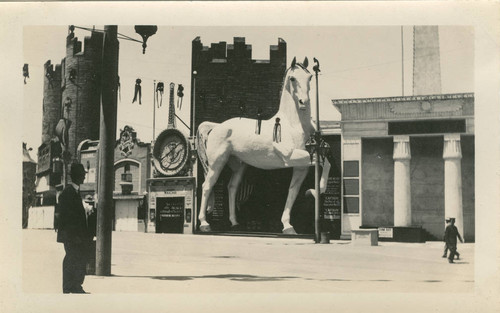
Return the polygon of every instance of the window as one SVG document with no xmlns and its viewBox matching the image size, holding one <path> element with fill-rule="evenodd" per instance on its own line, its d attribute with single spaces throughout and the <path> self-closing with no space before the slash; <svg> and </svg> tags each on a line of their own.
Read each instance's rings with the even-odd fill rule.
<svg viewBox="0 0 500 313">
<path fill-rule="evenodd" d="M 347 214 L 359 214 L 359 197 L 360 193 L 359 182 L 359 161 L 344 161 L 343 172 L 343 212 Z"/>
<path fill-rule="evenodd" d="M 344 161 L 344 177 L 359 177 L 359 162 L 357 161 Z"/>
</svg>

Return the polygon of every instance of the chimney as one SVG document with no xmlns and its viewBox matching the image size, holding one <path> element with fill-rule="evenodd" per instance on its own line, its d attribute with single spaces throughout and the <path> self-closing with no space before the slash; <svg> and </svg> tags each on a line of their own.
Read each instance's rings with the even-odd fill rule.
<svg viewBox="0 0 500 313">
<path fill-rule="evenodd" d="M 441 79 L 440 62 L 439 39 L 438 26 L 414 26 L 414 44 L 413 75 L 413 95 L 422 95 L 441 94 Z"/>
</svg>

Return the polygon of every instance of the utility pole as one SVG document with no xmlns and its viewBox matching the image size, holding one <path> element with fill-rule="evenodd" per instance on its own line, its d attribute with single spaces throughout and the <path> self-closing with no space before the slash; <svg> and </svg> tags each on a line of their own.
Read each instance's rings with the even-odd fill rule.
<svg viewBox="0 0 500 313">
<path fill-rule="evenodd" d="M 320 167 L 320 150 L 321 134 L 319 108 L 319 89 L 318 77 L 319 67 L 319 63 L 314 57 L 314 60 L 316 63 L 313 69 L 315 71 L 316 89 L 316 129 L 314 137 L 316 142 L 316 147 L 315 151 L 316 155 L 315 170 L 315 190 L 316 194 L 315 201 L 315 243 L 319 243 L 321 234 L 320 215 L 320 209 L 321 204 L 320 200 L 321 196 L 320 191 L 320 180 L 321 176 Z"/>
<path fill-rule="evenodd" d="M 101 276 L 111 276 L 111 271 L 112 217 L 113 201 L 114 167 L 114 145 L 116 138 L 117 110 L 118 68 L 119 43 L 117 37 L 117 25 L 106 25 L 104 28 L 104 35 L 102 57 L 101 92 L 100 121 L 99 152 L 99 183 L 98 204 L 96 262 L 96 275 Z"/>
</svg>

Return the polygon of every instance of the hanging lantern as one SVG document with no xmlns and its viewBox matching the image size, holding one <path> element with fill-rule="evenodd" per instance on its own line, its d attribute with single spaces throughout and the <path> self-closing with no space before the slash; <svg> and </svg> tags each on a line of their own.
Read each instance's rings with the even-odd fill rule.
<svg viewBox="0 0 500 313">
<path fill-rule="evenodd" d="M 151 25 L 136 25 L 135 28 L 136 33 L 137 33 L 142 36 L 143 42 L 143 46 L 142 44 L 143 50 L 143 54 L 145 54 L 145 50 L 147 46 L 147 44 L 146 43 L 148 38 L 153 35 L 157 32 L 157 26 Z"/>
<path fill-rule="evenodd" d="M 24 64 L 23 68 L 24 84 L 26 84 L 26 79 L 29 78 L 29 66 L 28 64 Z"/>
<path fill-rule="evenodd" d="M 178 98 L 177 107 L 179 110 L 182 108 L 182 101 L 184 94 L 183 92 L 184 88 L 182 85 L 183 84 L 178 84 L 178 89 L 177 94 Z"/>
<path fill-rule="evenodd" d="M 279 143 L 281 142 L 281 128 L 280 119 L 278 116 L 275 121 L 275 123 L 273 131 L 273 140 L 274 142 Z"/>
<path fill-rule="evenodd" d="M 162 98 L 164 91 L 164 83 L 162 82 L 158 82 L 156 89 L 156 102 L 159 109 L 162 105 Z"/>
<path fill-rule="evenodd" d="M 308 152 L 310 155 L 310 160 L 312 164 L 314 153 L 316 152 L 317 144 L 313 134 L 311 135 L 309 140 L 305 143 L 305 147 Z"/>
<path fill-rule="evenodd" d="M 324 164 L 324 162 L 327 156 L 330 151 L 330 146 L 327 142 L 322 139 L 321 138 L 320 147 L 320 155 L 322 160 L 322 164 Z"/>
<path fill-rule="evenodd" d="M 59 158 L 54 158 L 52 162 L 53 164 L 52 170 L 54 174 L 62 175 L 63 171 L 63 163 L 61 159 Z"/>
</svg>

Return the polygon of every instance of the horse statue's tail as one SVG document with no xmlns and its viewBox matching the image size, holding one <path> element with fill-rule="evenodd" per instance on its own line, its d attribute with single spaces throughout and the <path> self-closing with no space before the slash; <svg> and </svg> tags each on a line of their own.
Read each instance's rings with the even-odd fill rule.
<svg viewBox="0 0 500 313">
<path fill-rule="evenodd" d="M 208 168 L 209 164 L 206 152 L 208 137 L 213 128 L 219 124 L 211 122 L 204 122 L 199 125 L 197 132 L 197 143 L 198 157 L 202 166 L 204 171 L 204 176 L 208 172 Z"/>
</svg>

